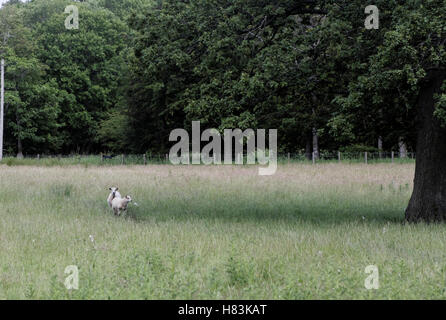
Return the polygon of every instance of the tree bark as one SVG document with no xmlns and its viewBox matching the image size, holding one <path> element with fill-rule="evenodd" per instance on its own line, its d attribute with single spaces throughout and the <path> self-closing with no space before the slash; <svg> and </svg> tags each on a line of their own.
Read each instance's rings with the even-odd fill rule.
<svg viewBox="0 0 446 320">
<path fill-rule="evenodd" d="M 18 149 L 17 158 L 19 159 L 23 159 L 23 152 L 22 141 L 20 137 L 21 136 L 18 136 L 17 141 L 17 145 Z"/>
<path fill-rule="evenodd" d="M 378 144 L 379 158 L 382 158 L 383 156 L 383 143 L 382 138 L 380 135 L 378 138 Z"/>
<path fill-rule="evenodd" d="M 311 161 L 312 159 L 312 134 L 310 133 L 309 132 L 306 136 L 306 146 L 305 155 L 307 160 Z"/>
<path fill-rule="evenodd" d="M 317 129 L 315 128 L 313 128 L 313 151 L 315 160 L 318 160 L 320 158 L 319 149 L 319 144 L 318 140 Z"/>
<path fill-rule="evenodd" d="M 402 158 L 406 158 L 407 156 L 407 148 L 406 144 L 401 136 L 399 139 L 398 146 L 399 144 L 399 157 Z"/>
<path fill-rule="evenodd" d="M 440 87 L 446 78 L 446 73 L 444 69 L 430 72 L 421 90 L 418 99 L 418 118 L 417 154 L 413 193 L 405 213 L 406 220 L 410 222 L 436 222 L 446 220 L 446 128 L 442 127 L 440 122 L 433 114 L 435 108 L 434 101 L 434 94 L 440 91 Z"/>
<path fill-rule="evenodd" d="M 18 112 L 18 110 L 16 110 L 16 120 L 18 129 L 17 136 L 17 158 L 19 159 L 23 159 L 23 151 L 22 140 L 20 136 L 20 120 Z"/>
</svg>

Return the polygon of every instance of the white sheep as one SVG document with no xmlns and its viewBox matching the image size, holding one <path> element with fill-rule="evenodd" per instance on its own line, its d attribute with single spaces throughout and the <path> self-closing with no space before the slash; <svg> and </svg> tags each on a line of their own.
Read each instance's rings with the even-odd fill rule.
<svg viewBox="0 0 446 320">
<path fill-rule="evenodd" d="M 108 202 L 109 207 L 112 207 L 112 200 L 115 198 L 122 198 L 122 197 L 118 190 L 120 188 L 116 187 L 110 187 L 109 190 L 111 191 L 107 199 L 107 204 Z"/>
<path fill-rule="evenodd" d="M 132 201 L 131 197 L 128 195 L 124 198 L 119 198 L 115 197 L 112 201 L 112 208 L 114 212 L 114 214 L 119 216 L 121 215 L 121 211 L 126 211 L 128 203 Z"/>
</svg>

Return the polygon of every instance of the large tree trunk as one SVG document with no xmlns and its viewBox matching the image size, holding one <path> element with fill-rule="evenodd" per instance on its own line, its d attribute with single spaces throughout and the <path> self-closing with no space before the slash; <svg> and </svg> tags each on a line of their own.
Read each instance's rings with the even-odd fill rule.
<svg viewBox="0 0 446 320">
<path fill-rule="evenodd" d="M 405 214 L 406 220 L 412 222 L 427 221 L 429 222 L 446 220 L 446 129 L 441 127 L 440 122 L 433 114 L 434 110 L 434 94 L 439 91 L 442 84 L 446 76 L 446 71 L 434 71 L 429 74 L 424 85 L 421 89 L 418 99 L 418 106 L 419 124 L 417 142 L 417 153 L 414 186 L 414 190 Z"/>
</svg>

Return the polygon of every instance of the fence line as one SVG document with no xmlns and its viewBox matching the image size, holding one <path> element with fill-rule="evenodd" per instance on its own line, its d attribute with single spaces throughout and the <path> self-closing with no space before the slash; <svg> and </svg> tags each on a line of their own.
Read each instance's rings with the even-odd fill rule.
<svg viewBox="0 0 446 320">
<path fill-rule="evenodd" d="M 34 161 L 65 164 L 85 164 L 108 165 L 127 165 L 169 164 L 169 154 L 128 154 L 108 155 L 104 154 L 96 155 L 54 155 L 36 154 L 34 155 L 25 155 L 21 161 L 25 163 Z M 332 152 L 324 152 L 308 154 L 302 153 L 278 153 L 277 158 L 279 163 L 304 162 L 309 162 L 315 164 L 319 162 L 362 162 L 366 164 L 380 162 L 398 162 L 411 160 L 416 158 L 416 154 L 412 152 L 399 153 L 394 151 L 386 152 L 346 152 L 334 151 Z M 3 162 L 16 161 L 16 156 L 10 155 L 5 157 Z M 243 163 L 246 163 L 247 154 L 243 154 Z M 218 158 L 214 156 L 214 161 Z M 223 163 L 223 156 L 221 160 Z"/>
</svg>

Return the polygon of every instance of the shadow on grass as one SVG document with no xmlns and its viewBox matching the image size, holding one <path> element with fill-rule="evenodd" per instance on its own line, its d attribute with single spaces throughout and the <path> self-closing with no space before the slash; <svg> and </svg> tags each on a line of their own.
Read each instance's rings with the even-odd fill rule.
<svg viewBox="0 0 446 320">
<path fill-rule="evenodd" d="M 156 206 L 143 205 L 130 207 L 127 216 L 137 222 L 153 221 L 151 222 L 180 221 L 206 220 L 210 222 L 245 223 L 254 223 L 258 222 L 276 224 L 300 224 L 304 223 L 321 226 L 327 226 L 343 224 L 370 223 L 379 225 L 386 224 L 402 224 L 404 220 L 404 206 L 391 205 L 387 208 L 374 205 L 367 206 L 362 203 L 352 204 L 350 199 L 337 199 L 336 203 L 319 203 L 311 201 L 300 203 L 284 200 L 274 206 L 263 206 L 257 203 L 248 201 L 239 202 L 235 200 L 218 203 L 213 202 L 201 203 L 190 202 L 186 205 L 171 204 L 171 206 L 160 205 Z"/>
</svg>

